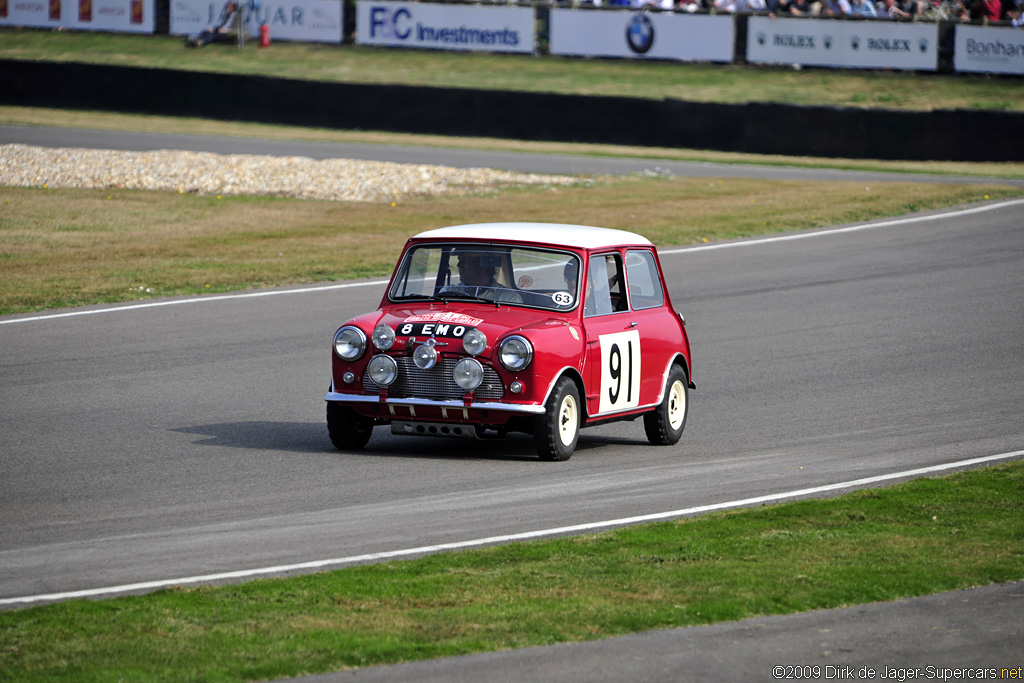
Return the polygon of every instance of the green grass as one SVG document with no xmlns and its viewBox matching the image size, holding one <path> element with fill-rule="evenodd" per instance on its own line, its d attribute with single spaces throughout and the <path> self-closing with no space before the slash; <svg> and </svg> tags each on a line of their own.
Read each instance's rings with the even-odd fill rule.
<svg viewBox="0 0 1024 683">
<path fill-rule="evenodd" d="M 727 103 L 774 102 L 794 104 L 926 110 L 955 108 L 1024 111 L 1024 83 L 1020 79 L 982 75 L 952 75 L 886 71 L 807 69 L 799 71 L 738 65 L 693 64 L 655 61 L 586 59 L 405 50 L 303 43 L 275 42 L 269 49 L 212 46 L 199 50 L 186 50 L 180 37 L 39 30 L 0 28 L 0 58 L 45 61 L 69 61 L 258 75 L 353 83 L 388 83 L 462 88 L 571 93 Z"/>
<path fill-rule="evenodd" d="M 395 202 L 334 202 L 261 197 L 217 197 L 161 192 L 0 187 L 0 314 L 35 311 L 51 308 L 389 275 L 404 242 L 418 231 L 452 224 L 516 220 L 580 223 L 639 231 L 660 246 L 680 245 L 827 226 L 1023 194 L 1024 189 L 997 185 L 825 182 L 629 176 L 563 187 L 507 189 L 473 196 L 414 198 Z"/>
<path fill-rule="evenodd" d="M 687 626 L 889 600 L 1024 578 L 1024 462 L 848 494 L 828 500 L 809 500 L 622 529 L 594 535 L 508 545 L 400 562 L 355 567 L 297 578 L 261 580 L 227 587 L 175 588 L 140 597 L 67 602 L 0 613 L 0 678 L 22 682 L 143 679 L 155 681 L 264 680 L 431 658 L 602 638 L 660 628 Z"/>
</svg>

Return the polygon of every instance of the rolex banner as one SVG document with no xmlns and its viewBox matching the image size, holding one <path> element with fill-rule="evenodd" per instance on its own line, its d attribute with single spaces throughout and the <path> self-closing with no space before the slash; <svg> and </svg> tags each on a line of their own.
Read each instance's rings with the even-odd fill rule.
<svg viewBox="0 0 1024 683">
<path fill-rule="evenodd" d="M 884 21 L 860 21 L 788 19 L 753 16 L 749 19 L 747 39 L 747 61 L 751 63 L 773 63 L 850 68 L 884 68 L 935 71 L 938 65 L 938 25 L 933 23 L 900 23 Z"/>
</svg>

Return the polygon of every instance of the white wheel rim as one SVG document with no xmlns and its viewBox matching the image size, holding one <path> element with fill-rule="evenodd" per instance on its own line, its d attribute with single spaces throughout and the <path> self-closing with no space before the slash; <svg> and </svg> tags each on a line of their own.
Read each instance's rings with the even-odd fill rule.
<svg viewBox="0 0 1024 683">
<path fill-rule="evenodd" d="M 686 392 L 682 382 L 677 380 L 671 386 L 668 398 L 668 416 L 670 425 L 673 430 L 680 430 L 686 413 Z"/>
<path fill-rule="evenodd" d="M 564 446 L 568 446 L 572 444 L 576 433 L 578 420 L 576 403 L 574 399 L 571 395 L 567 395 L 563 399 L 560 406 L 558 417 L 558 433 L 560 441 Z"/>
</svg>

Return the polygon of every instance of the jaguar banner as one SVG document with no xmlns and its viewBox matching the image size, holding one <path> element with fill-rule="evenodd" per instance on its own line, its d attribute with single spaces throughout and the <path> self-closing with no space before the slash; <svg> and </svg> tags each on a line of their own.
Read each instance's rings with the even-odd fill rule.
<svg viewBox="0 0 1024 683">
<path fill-rule="evenodd" d="M 261 26 L 266 25 L 273 40 L 304 42 L 338 43 L 342 42 L 343 22 L 343 9 L 341 0 L 240 0 L 244 15 L 247 35 L 255 37 Z M 205 28 L 215 26 L 220 20 L 225 4 L 224 0 L 172 0 L 170 4 L 170 33 L 176 35 L 190 35 L 198 33 Z"/>
</svg>

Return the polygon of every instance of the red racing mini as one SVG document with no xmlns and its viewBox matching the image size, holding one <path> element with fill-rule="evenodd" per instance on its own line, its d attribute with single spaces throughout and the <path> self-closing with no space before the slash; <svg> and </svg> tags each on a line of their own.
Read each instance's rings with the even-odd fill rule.
<svg viewBox="0 0 1024 683">
<path fill-rule="evenodd" d="M 655 247 L 645 237 L 626 231 L 571 225 L 528 223 L 500 223 L 456 226 L 423 232 L 408 240 L 378 310 L 347 321 L 334 335 L 331 389 L 326 395 L 329 436 L 338 449 L 362 449 L 377 425 L 390 425 L 392 434 L 486 438 L 505 437 L 512 431 L 532 434 L 541 459 L 566 461 L 574 452 L 581 427 L 642 417 L 649 441 L 667 446 L 679 441 L 688 415 L 688 389 L 694 389 L 690 351 L 684 318 L 672 308 Z"/>
</svg>

